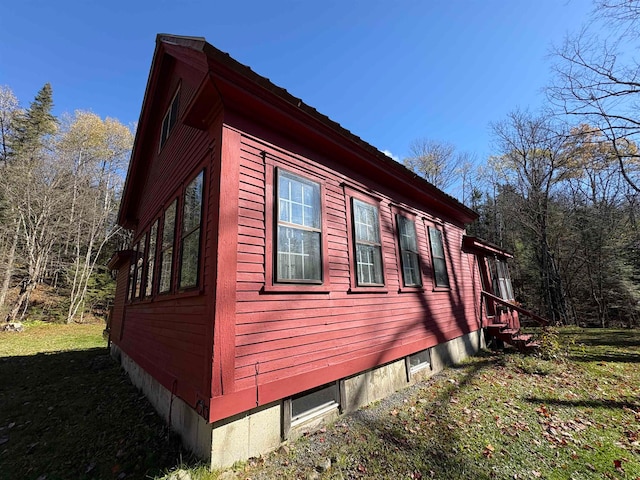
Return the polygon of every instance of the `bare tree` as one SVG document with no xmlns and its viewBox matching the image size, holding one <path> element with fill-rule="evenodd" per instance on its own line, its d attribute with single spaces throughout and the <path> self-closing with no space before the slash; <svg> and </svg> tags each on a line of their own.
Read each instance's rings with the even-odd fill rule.
<svg viewBox="0 0 640 480">
<path fill-rule="evenodd" d="M 109 118 L 103 120 L 95 114 L 87 112 L 76 112 L 74 117 L 69 119 L 57 147 L 58 157 L 70 171 L 72 181 L 70 185 L 69 226 L 65 243 L 67 263 L 65 270 L 70 288 L 69 308 L 66 321 L 70 322 L 83 310 L 89 280 L 95 269 L 103 249 L 107 243 L 120 230 L 115 221 L 117 210 L 119 193 L 122 187 L 122 173 L 125 169 L 133 141 L 132 132 L 117 121 Z"/>
<path fill-rule="evenodd" d="M 532 240 L 539 280 L 539 292 L 549 317 L 558 322 L 566 323 L 568 319 L 566 299 L 555 253 L 555 245 L 551 243 L 550 227 L 551 199 L 554 187 L 566 177 L 569 157 L 566 151 L 566 136 L 561 132 L 545 116 L 534 116 L 526 112 L 516 111 L 509 114 L 506 120 L 492 125 L 493 132 L 500 155 L 494 158 L 492 166 L 509 188 L 503 188 L 509 195 L 509 203 L 507 207 L 511 210 L 511 220 L 518 223 L 528 231 Z"/>
<path fill-rule="evenodd" d="M 20 230 L 20 224 L 16 216 L 11 213 L 13 209 L 0 190 L 0 220 L 4 228 L 0 228 L 0 239 L 6 239 L 6 242 L 0 241 L 0 246 L 7 244 L 0 252 L 5 253 L 3 265 L 2 283 L 0 287 L 0 309 L 4 306 L 12 277 Z M 0 161 L 0 175 L 7 175 L 8 160 L 10 149 L 10 139 L 14 130 L 14 123 L 16 116 L 19 112 L 18 101 L 10 88 L 5 86 L 0 86 Z"/>
<path fill-rule="evenodd" d="M 640 177 L 639 173 L 640 155 L 637 149 L 628 147 L 640 140 L 640 64 L 635 53 L 639 45 L 640 0 L 599 0 L 593 13 L 594 20 L 577 34 L 566 38 L 563 44 L 552 51 L 555 61 L 553 68 L 555 73 L 553 82 L 548 91 L 550 100 L 562 113 L 590 124 L 603 134 L 603 139 L 610 144 L 623 177 L 636 192 L 640 192 Z M 597 17 L 604 21 L 607 30 L 601 30 Z"/>
<path fill-rule="evenodd" d="M 405 166 L 424 178 L 439 189 L 446 190 L 454 185 L 459 178 L 461 170 L 465 162 L 469 160 L 469 154 L 458 154 L 454 145 L 450 143 L 437 141 L 425 138 L 421 138 L 413 141 L 409 147 L 409 157 L 404 160 Z"/>
</svg>

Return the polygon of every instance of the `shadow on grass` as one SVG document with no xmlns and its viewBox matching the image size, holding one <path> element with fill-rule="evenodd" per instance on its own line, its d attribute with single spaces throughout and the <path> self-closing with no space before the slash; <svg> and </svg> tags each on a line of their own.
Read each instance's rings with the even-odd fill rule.
<svg viewBox="0 0 640 480">
<path fill-rule="evenodd" d="M 538 405 L 542 404 L 550 406 L 567 407 L 574 408 L 578 407 L 591 408 L 618 409 L 631 409 L 635 410 L 640 409 L 640 400 L 634 399 L 630 399 L 627 401 L 620 401 L 600 399 L 586 400 L 564 400 L 555 398 L 533 397 L 529 397 L 524 399 L 527 402 Z"/>
<path fill-rule="evenodd" d="M 591 347 L 604 346 L 608 346 L 620 348 L 635 347 L 640 347 L 640 330 L 624 329 L 626 330 L 617 330 L 593 328 L 587 329 L 563 329 L 559 330 L 560 336 Z"/>
<path fill-rule="evenodd" d="M 576 362 L 597 362 L 630 363 L 640 363 L 640 353 L 636 354 L 611 352 L 612 353 L 605 353 L 601 354 L 595 353 L 587 353 L 575 355 L 569 355 L 569 359 Z"/>
<path fill-rule="evenodd" d="M 160 474 L 183 460 L 189 461 L 190 457 L 182 449 L 179 441 L 167 428 L 143 395 L 130 383 L 127 376 L 109 356 L 105 348 L 86 350 L 0 358 L 0 478 L 13 479 L 74 479 L 94 478 L 109 479 L 141 479 Z"/>
<path fill-rule="evenodd" d="M 464 372 L 462 379 L 442 390 L 435 399 L 429 399 L 425 406 L 424 414 L 430 422 L 428 430 L 421 434 L 405 429 L 401 418 L 377 415 L 366 409 L 353 413 L 352 418 L 378 437 L 383 443 L 396 449 L 398 458 L 408 468 L 425 474 L 430 472 L 437 478 L 462 478 L 485 479 L 491 478 L 490 472 L 467 453 L 460 450 L 461 441 L 455 426 L 451 424 L 450 408 L 452 396 L 466 388 L 473 379 L 484 370 L 497 364 L 495 356 L 487 352 L 482 352 L 478 355 L 486 357 L 470 365 L 466 364 L 450 367 Z M 393 471 L 389 471 L 384 478 L 396 478 Z M 421 384 L 427 393 L 431 391 L 429 386 Z M 393 401 L 392 395 L 389 401 Z"/>
</svg>

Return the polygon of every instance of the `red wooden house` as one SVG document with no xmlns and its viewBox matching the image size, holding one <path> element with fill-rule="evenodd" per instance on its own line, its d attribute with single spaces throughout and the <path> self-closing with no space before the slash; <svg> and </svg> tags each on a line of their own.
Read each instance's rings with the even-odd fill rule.
<svg viewBox="0 0 640 480">
<path fill-rule="evenodd" d="M 199 38 L 158 35 L 118 222 L 135 233 L 132 249 L 115 255 L 110 266 L 118 271 L 117 294 L 111 322 L 112 349 L 132 377 L 192 449 L 219 466 L 263 452 L 342 411 L 350 410 L 397 390 L 417 377 L 477 351 L 481 346 L 483 272 L 493 248 L 475 239 L 463 246 L 464 226 L 477 217 L 475 213 L 314 109 Z"/>
</svg>

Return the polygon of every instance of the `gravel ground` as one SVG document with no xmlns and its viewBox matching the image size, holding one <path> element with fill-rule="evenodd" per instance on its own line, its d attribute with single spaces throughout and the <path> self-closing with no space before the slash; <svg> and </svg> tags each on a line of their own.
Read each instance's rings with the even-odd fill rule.
<svg viewBox="0 0 640 480">
<path fill-rule="evenodd" d="M 268 480 L 276 478 L 290 478 L 312 480 L 329 477 L 333 477 L 331 469 L 339 460 L 331 457 L 331 452 L 335 452 L 345 440 L 345 435 L 354 430 L 356 426 L 372 426 L 384 423 L 394 409 L 399 410 L 402 405 L 410 402 L 413 396 L 426 387 L 440 376 L 445 375 L 446 370 L 433 376 L 427 380 L 421 381 L 357 411 L 341 416 L 332 425 L 304 436 L 296 441 L 284 445 L 274 452 L 258 458 L 253 458 L 248 461 L 244 470 L 240 472 L 231 470 L 223 473 L 219 479 Z"/>
</svg>

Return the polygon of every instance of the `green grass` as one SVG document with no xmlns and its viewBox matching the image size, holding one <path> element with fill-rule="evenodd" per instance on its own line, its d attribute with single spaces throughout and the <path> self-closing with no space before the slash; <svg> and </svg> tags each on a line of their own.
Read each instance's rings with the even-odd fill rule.
<svg viewBox="0 0 640 480">
<path fill-rule="evenodd" d="M 28 356 L 40 353 L 68 351 L 73 350 L 83 350 L 102 346 L 106 348 L 106 343 L 102 334 L 104 327 L 104 323 L 82 324 L 61 324 L 38 322 L 25 324 L 25 332 L 18 334 L 14 332 L 0 332 L 0 357 Z"/>
<path fill-rule="evenodd" d="M 242 478 L 306 478 L 324 458 L 334 459 L 332 468 L 321 474 L 320 478 L 364 478 L 533 479 L 638 479 L 640 473 L 640 331 L 563 329 L 558 335 L 563 354 L 552 361 L 514 353 L 500 354 L 486 353 L 448 370 L 419 386 L 401 403 L 368 420 L 340 420 L 325 432 L 315 434 L 292 445 L 288 452 L 268 455 L 262 462 L 249 462 L 242 473 Z"/>
<path fill-rule="evenodd" d="M 179 464 L 183 452 L 176 438 L 170 434 L 143 395 L 133 387 L 117 365 L 107 354 L 106 343 L 102 338 L 103 325 L 61 325 L 41 324 L 28 325 L 24 333 L 0 333 L 0 479 L 85 479 L 152 478 Z"/>
<path fill-rule="evenodd" d="M 319 478 L 448 479 L 640 479 L 640 331 L 562 329 L 559 334 L 562 355 L 550 360 L 517 354 L 486 352 L 417 386 L 401 401 L 371 416 L 366 408 L 361 416 L 341 418 L 329 428 L 291 443 L 287 448 L 235 466 L 236 478 L 307 478 L 324 459 L 333 461 L 330 470 L 318 474 Z M 0 479 L 155 478 L 181 467 L 189 471 L 193 479 L 215 479 L 221 472 L 209 473 L 184 452 L 145 399 L 107 355 L 100 325 L 57 325 L 35 324 L 21 334 L 0 334 Z"/>
</svg>

